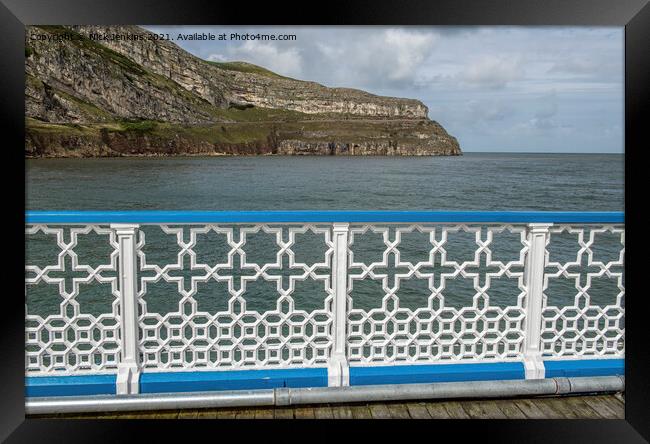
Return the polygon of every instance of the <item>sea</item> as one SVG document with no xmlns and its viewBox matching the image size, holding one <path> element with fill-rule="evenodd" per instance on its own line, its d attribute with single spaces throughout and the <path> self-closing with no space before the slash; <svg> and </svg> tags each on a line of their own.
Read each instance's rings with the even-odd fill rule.
<svg viewBox="0 0 650 444">
<path fill-rule="evenodd" d="M 467 153 L 457 157 L 202 157 L 139 158 L 26 159 L 26 210 L 455 210 L 624 211 L 624 158 L 622 154 Z M 213 313 L 230 309 L 234 292 L 246 285 L 242 296 L 248 310 L 264 311 L 281 309 L 282 299 L 273 279 L 242 283 L 241 276 L 252 273 L 235 260 L 232 269 L 222 269 L 219 274 L 233 276 L 233 289 L 224 281 L 199 282 L 188 305 L 181 292 L 191 290 L 190 278 L 205 272 L 191 269 L 189 254 L 180 258 L 176 235 L 163 232 L 158 226 L 143 227 L 146 237 L 143 248 L 150 269 L 140 269 L 141 277 L 155 275 L 150 266 L 181 262 L 183 267 L 154 282 L 149 281 L 144 296 L 147 312 L 165 314 L 172 311 L 191 310 Z M 113 311 L 115 298 L 110 283 L 80 283 L 76 291 L 74 279 L 88 274 L 82 270 L 71 270 L 70 256 L 65 258 L 66 270 L 51 275 L 64 278 L 65 288 L 74 294 L 75 308 L 63 300 L 58 284 L 43 282 L 26 287 L 27 312 L 44 317 L 67 310 L 96 315 Z M 396 284 L 396 274 L 404 272 L 391 257 L 389 267 L 376 267 L 376 278 L 354 280 L 351 292 L 354 308 L 371 309 L 394 303 L 396 298 L 386 296 Z M 294 280 L 291 295 L 294 309 L 323 310 L 327 296 L 325 276 L 330 272 L 321 268 L 317 279 Z M 478 288 L 485 283 L 484 262 L 474 271 L 480 274 L 478 285 L 470 278 L 447 279 L 444 292 L 446 306 L 464 307 L 485 300 Z M 40 232 L 26 237 L 26 263 L 43 267 L 57 263 L 60 250 L 55 235 Z M 110 248 L 104 235 L 80 235 L 76 251 L 80 263 L 96 267 L 110 262 Z M 260 264 L 276 262 L 278 249 L 275 234 L 262 231 L 248 236 L 246 261 Z M 400 306 L 414 309 L 428 305 L 432 283 L 425 279 L 402 280 L 396 293 Z M 295 234 L 295 261 L 311 264 L 324 261 L 326 246 L 322 233 Z M 194 248 L 198 263 L 210 264 L 227 263 L 229 248 L 223 235 L 209 233 Z M 355 260 L 366 263 L 381 262 L 385 246 L 382 232 L 369 231 L 355 236 Z M 491 304 L 504 307 L 517 304 L 522 291 L 516 277 L 493 278 L 488 294 Z M 401 261 L 426 261 L 432 247 L 428 233 L 416 232 L 402 234 Z M 546 291 L 550 303 L 566 305 L 573 302 L 584 284 L 585 272 L 578 282 L 572 276 L 553 280 Z M 472 261 L 477 248 L 475 232 L 449 233 L 447 258 L 459 262 Z M 564 233 L 549 248 L 551 259 L 583 261 L 576 269 L 587 270 L 586 254 L 579 254 L 578 234 Z M 614 304 L 621 289 L 615 278 L 594 279 L 589 290 L 594 305 Z M 518 233 L 495 234 L 493 259 L 516 260 L 522 244 Z M 622 249 L 621 235 L 603 233 L 593 255 L 604 260 L 615 260 Z M 289 275 L 303 272 L 291 269 L 285 253 L 281 269 L 268 272 L 283 276 L 281 287 L 290 288 Z M 437 262 L 433 265 L 434 286 L 440 286 L 440 273 L 454 271 Z M 389 227 L 389 240 L 395 235 L 395 227 Z M 185 276 L 181 285 L 173 276 Z M 115 271 L 106 271 L 104 276 L 115 276 Z M 512 267 L 512 271 L 521 273 L 522 267 Z M 289 239 L 285 228 L 281 239 Z"/>
<path fill-rule="evenodd" d="M 304 156 L 144 158 L 32 159 L 26 160 L 26 209 L 37 210 L 304 210 L 465 210 L 622 211 L 624 207 L 624 159 L 622 154 L 546 154 L 466 153 L 455 157 L 318 157 Z"/>
</svg>

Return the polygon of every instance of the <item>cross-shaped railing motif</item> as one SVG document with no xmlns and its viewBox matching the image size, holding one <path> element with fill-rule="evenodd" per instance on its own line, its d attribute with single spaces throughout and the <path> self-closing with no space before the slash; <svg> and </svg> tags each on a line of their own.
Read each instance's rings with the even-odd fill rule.
<svg viewBox="0 0 650 444">
<path fill-rule="evenodd" d="M 524 362 L 527 379 L 544 377 L 544 359 L 624 356 L 623 214 L 615 213 L 332 212 L 204 212 L 60 213 L 28 212 L 26 281 L 26 371 L 28 375 L 117 372 L 119 393 L 134 393 L 140 373 L 170 370 L 327 367 L 329 385 L 348 385 L 350 366 L 477 361 Z M 97 266 L 86 265 L 75 250 L 80 236 L 103 235 L 110 254 Z M 34 313 L 29 302 L 44 297 L 38 287 L 56 287 L 59 311 L 43 316 Z M 110 297 L 111 312 L 89 315 L 93 299 L 80 304 L 80 295 L 94 284 L 102 285 L 103 292 L 90 293 L 98 299 Z M 568 233 L 576 236 L 577 253 L 550 255 L 556 237 Z M 53 236 L 58 249 L 56 253 L 29 240 L 31 235 Z M 260 262 L 253 239 L 266 237 L 268 261 Z M 301 291 L 314 305 L 305 310 L 295 301 Z M 257 310 L 251 302 L 269 300 L 269 309 Z M 553 294 L 555 286 L 548 283 L 561 283 L 561 294 Z M 607 260 L 596 247 L 604 242 Z M 363 244 L 373 236 L 378 245 Z M 613 291 L 601 281 L 612 281 Z M 39 266 L 28 262 L 38 256 Z M 298 260 L 306 252 L 311 259 Z M 160 306 L 163 298 L 173 302 Z M 217 292 L 223 303 L 217 307 Z"/>
</svg>

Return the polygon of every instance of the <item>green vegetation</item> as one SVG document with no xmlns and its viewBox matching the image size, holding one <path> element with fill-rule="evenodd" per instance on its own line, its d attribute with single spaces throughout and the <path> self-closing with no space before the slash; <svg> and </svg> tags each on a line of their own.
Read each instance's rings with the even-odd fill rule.
<svg viewBox="0 0 650 444">
<path fill-rule="evenodd" d="M 65 35 L 69 37 L 65 41 L 73 44 L 78 47 L 96 54 L 105 60 L 115 63 L 128 72 L 139 75 L 143 75 L 147 72 L 141 66 L 130 59 L 117 52 L 97 43 L 82 35 L 70 29 L 60 26 L 49 26 L 37 26 L 38 28 L 51 34 L 61 36 Z"/>
<path fill-rule="evenodd" d="M 227 62 L 223 62 L 205 61 L 208 63 L 219 68 L 224 70 L 258 74 L 270 77 L 286 79 L 291 79 L 288 77 L 282 76 L 269 70 L 259 66 L 245 62 L 239 61 Z"/>
<path fill-rule="evenodd" d="M 25 74 L 25 80 L 27 85 L 30 85 L 36 88 L 40 88 L 44 85 L 43 84 L 41 80 L 29 74 Z"/>
<path fill-rule="evenodd" d="M 55 124 L 27 118 L 26 129 L 28 133 L 68 136 L 73 135 L 94 136 L 98 138 L 104 132 L 129 136 L 146 136 L 153 139 L 168 140 L 179 138 L 187 141 L 204 142 L 212 144 L 227 144 L 237 145 L 262 142 L 266 143 L 268 136 L 278 130 L 277 122 L 240 122 L 218 123 L 206 125 L 184 125 L 147 120 L 135 121 L 124 120 L 116 122 L 88 124 Z M 344 140 L 351 143 L 360 143 L 375 140 L 379 137 L 389 137 L 394 140 L 409 140 L 412 136 L 407 132 L 390 133 L 381 122 L 338 122 L 334 123 L 321 121 L 297 121 L 283 123 L 280 127 L 281 138 L 291 138 L 304 139 L 307 131 L 307 139 L 316 142 L 328 142 L 332 140 Z"/>
<path fill-rule="evenodd" d="M 94 125 L 66 124 L 59 124 L 41 121 L 26 116 L 25 123 L 26 132 L 30 133 L 50 135 L 73 136 L 94 136 L 99 135 L 99 131 Z"/>
<path fill-rule="evenodd" d="M 158 124 L 157 122 L 148 120 L 141 120 L 139 121 L 126 121 L 120 122 L 122 132 L 123 131 L 130 131 L 140 133 L 148 133 L 152 132 L 157 128 Z"/>
<path fill-rule="evenodd" d="M 25 48 L 25 58 L 29 58 L 30 57 L 34 54 L 34 51 L 32 47 L 26 45 Z"/>
<path fill-rule="evenodd" d="M 98 107 L 91 103 L 87 102 L 82 99 L 57 89 L 53 89 L 56 93 L 56 94 L 73 103 L 78 107 L 85 115 L 98 120 L 112 120 L 112 115 L 108 112 Z"/>
</svg>

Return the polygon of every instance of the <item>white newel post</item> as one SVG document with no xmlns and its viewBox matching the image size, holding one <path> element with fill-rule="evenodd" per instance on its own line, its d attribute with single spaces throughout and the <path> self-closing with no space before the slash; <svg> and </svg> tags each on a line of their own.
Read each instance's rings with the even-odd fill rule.
<svg viewBox="0 0 650 444">
<path fill-rule="evenodd" d="M 528 227 L 528 234 L 529 250 L 525 266 L 525 285 L 527 290 L 524 327 L 525 332 L 524 357 L 525 379 L 541 379 L 545 377 L 545 370 L 542 358 L 541 349 L 542 305 L 545 262 L 545 250 L 551 224 L 543 223 L 530 223 Z"/>
<path fill-rule="evenodd" d="M 139 390 L 140 360 L 139 353 L 138 305 L 137 296 L 137 274 L 136 237 L 139 225 L 130 224 L 111 224 L 111 228 L 115 231 L 119 247 L 119 276 L 121 337 L 122 357 L 118 366 L 117 383 L 117 394 L 137 394 Z"/>
<path fill-rule="evenodd" d="M 332 266 L 332 281 L 334 296 L 332 311 L 334 316 L 333 325 L 333 350 L 328 367 L 328 386 L 349 386 L 349 369 L 346 357 L 347 299 L 347 276 L 349 223 L 333 223 L 333 238 L 334 250 Z"/>
</svg>

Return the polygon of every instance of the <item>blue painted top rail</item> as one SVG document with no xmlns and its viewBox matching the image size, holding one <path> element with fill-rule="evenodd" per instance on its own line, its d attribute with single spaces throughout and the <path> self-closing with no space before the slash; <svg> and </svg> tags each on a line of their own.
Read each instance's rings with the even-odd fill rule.
<svg viewBox="0 0 650 444">
<path fill-rule="evenodd" d="M 173 211 L 147 210 L 145 211 L 26 211 L 26 224 L 90 224 L 123 223 L 146 224 L 223 223 L 331 223 L 335 222 L 368 223 L 378 222 L 391 223 L 422 223 L 426 222 L 459 223 L 624 223 L 624 212 L 551 212 L 529 211 L 319 211 Z"/>
</svg>

